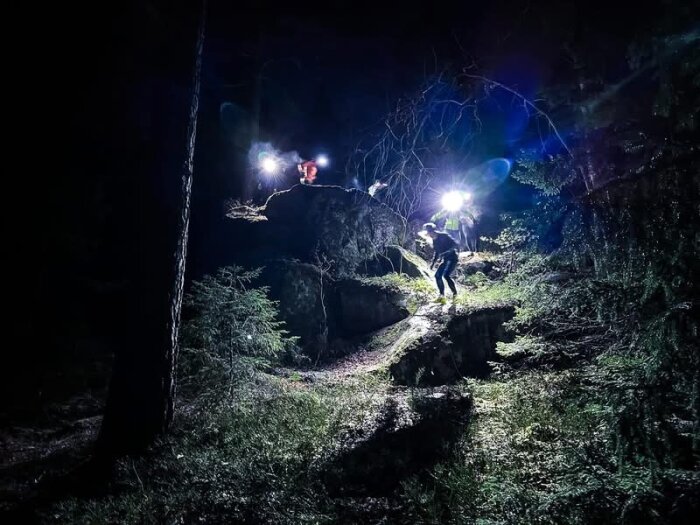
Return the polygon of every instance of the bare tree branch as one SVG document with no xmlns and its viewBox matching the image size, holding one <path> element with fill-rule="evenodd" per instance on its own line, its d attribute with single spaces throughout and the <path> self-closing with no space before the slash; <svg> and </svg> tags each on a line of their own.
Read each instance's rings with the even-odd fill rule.
<svg viewBox="0 0 700 525">
<path fill-rule="evenodd" d="M 394 108 L 384 119 L 374 136 L 360 143 L 346 165 L 346 173 L 366 188 L 378 179 L 389 184 L 383 195 L 385 203 L 407 219 L 420 209 L 425 193 L 437 189 L 445 176 L 446 166 L 452 171 L 467 170 L 472 147 L 483 128 L 479 112 L 480 105 L 487 100 L 498 103 L 491 95 L 490 88 L 496 87 L 512 95 L 521 103 L 527 114 L 535 116 L 536 131 L 544 147 L 547 133 L 551 132 L 573 159 L 573 154 L 563 139 L 552 118 L 534 102 L 510 87 L 486 77 L 467 73 L 464 68 L 460 74 L 452 74 L 444 70 L 427 80 L 413 95 L 398 100 Z M 540 126 L 540 120 L 547 123 L 546 130 Z"/>
<path fill-rule="evenodd" d="M 486 77 L 478 75 L 466 74 L 466 72 L 463 76 L 481 81 L 489 85 L 497 87 L 506 91 L 512 94 L 521 100 L 526 108 L 531 108 L 540 116 L 546 120 L 550 128 L 571 158 L 574 158 L 573 154 L 566 143 L 561 136 L 559 131 L 550 116 L 542 110 L 526 97 L 510 87 Z"/>
</svg>

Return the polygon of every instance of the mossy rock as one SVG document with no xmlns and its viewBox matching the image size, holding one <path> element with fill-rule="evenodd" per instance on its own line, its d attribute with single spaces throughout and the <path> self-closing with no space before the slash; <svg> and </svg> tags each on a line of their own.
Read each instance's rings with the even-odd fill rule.
<svg viewBox="0 0 700 525">
<path fill-rule="evenodd" d="M 464 377 L 484 377 L 488 372 L 488 361 L 495 359 L 496 343 L 508 339 L 503 325 L 514 316 L 514 309 L 511 305 L 468 310 L 452 306 L 429 305 L 420 309 L 418 314 L 412 318 L 417 320 L 403 334 L 395 344 L 390 358 L 389 371 L 395 383 L 406 385 L 434 385 L 451 384 Z"/>
</svg>

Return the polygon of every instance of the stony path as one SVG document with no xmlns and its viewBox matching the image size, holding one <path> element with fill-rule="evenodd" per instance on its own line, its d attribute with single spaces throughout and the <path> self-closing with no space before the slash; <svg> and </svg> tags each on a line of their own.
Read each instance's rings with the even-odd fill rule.
<svg viewBox="0 0 700 525">
<path fill-rule="evenodd" d="M 416 313 L 397 324 L 378 331 L 372 339 L 376 340 L 387 339 L 387 343 L 371 350 L 363 349 L 348 355 L 314 370 L 304 371 L 282 368 L 275 369 L 277 374 L 284 376 L 298 375 L 304 380 L 310 382 L 317 382 L 322 381 L 337 382 L 349 377 L 374 373 L 386 366 L 392 354 L 408 342 L 426 336 L 434 327 L 435 319 L 444 318 L 455 313 L 455 306 L 451 304 L 439 304 L 429 303 L 420 307 Z M 391 337 L 391 331 L 397 332 L 395 337 Z"/>
</svg>

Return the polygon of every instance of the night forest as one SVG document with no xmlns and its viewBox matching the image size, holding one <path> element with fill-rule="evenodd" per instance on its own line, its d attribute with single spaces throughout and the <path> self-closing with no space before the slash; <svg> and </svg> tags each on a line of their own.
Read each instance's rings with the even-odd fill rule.
<svg viewBox="0 0 700 525">
<path fill-rule="evenodd" d="M 261 523 L 290 524 L 687 524 L 700 516 L 700 90 L 700 7 L 687 1 L 512 0 L 409 3 L 147 0 L 25 6 L 7 15 L 6 132 L 10 142 L 5 163 L 5 339 L 0 379 L 0 523 L 120 524 Z"/>
</svg>

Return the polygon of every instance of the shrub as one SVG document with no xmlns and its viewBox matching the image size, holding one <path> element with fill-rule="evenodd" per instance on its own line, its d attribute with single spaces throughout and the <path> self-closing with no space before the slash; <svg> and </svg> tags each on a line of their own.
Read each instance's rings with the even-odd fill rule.
<svg viewBox="0 0 700 525">
<path fill-rule="evenodd" d="M 182 332 L 182 353 L 179 366 L 181 388 L 191 393 L 215 390 L 225 384 L 231 390 L 236 377 L 257 367 L 278 360 L 282 354 L 292 348 L 296 340 L 283 329 L 283 322 L 277 319 L 277 303 L 267 297 L 267 288 L 250 286 L 260 273 L 260 269 L 248 270 L 234 266 L 221 268 L 214 276 L 206 276 L 200 281 L 194 281 L 190 292 L 185 296 L 185 319 Z"/>
</svg>

